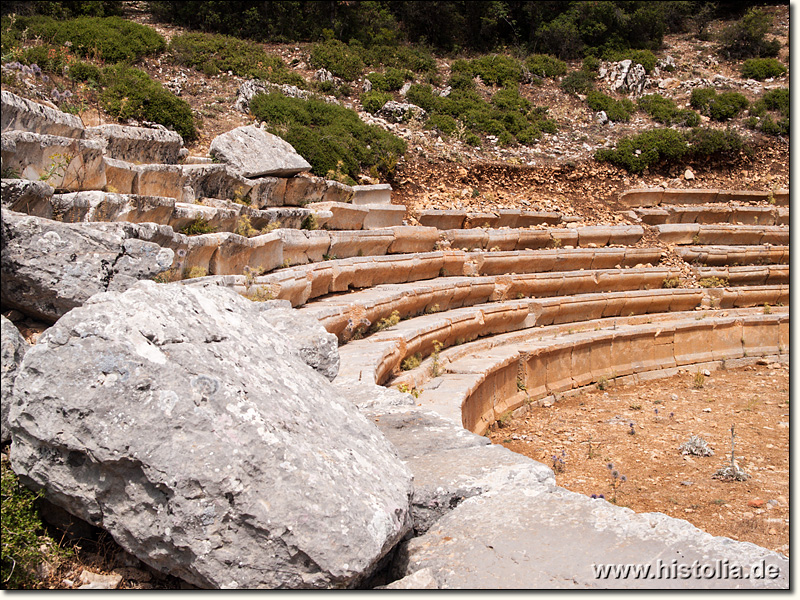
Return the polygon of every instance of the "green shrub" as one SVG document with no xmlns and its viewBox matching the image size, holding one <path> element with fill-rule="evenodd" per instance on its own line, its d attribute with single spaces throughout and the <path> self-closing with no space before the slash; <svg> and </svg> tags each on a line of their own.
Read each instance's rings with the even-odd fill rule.
<svg viewBox="0 0 800 600">
<path fill-rule="evenodd" d="M 733 156 L 746 149 L 742 138 L 734 131 L 720 131 L 709 129 L 695 128 L 685 133 L 672 129 L 660 128 L 646 131 L 636 136 L 623 138 L 618 141 L 614 149 L 600 149 L 595 154 L 595 158 L 601 161 L 610 162 L 633 173 L 640 173 L 647 168 L 660 162 L 675 163 L 687 157 L 701 157 L 714 155 L 723 156 Z"/>
<path fill-rule="evenodd" d="M 458 72 L 457 73 L 453 73 L 447 83 L 451 88 L 459 90 L 470 90 L 474 91 L 476 88 L 475 80 L 468 73 Z"/>
<path fill-rule="evenodd" d="M 387 68 L 391 68 L 423 74 L 434 74 L 437 70 L 436 61 L 430 53 L 421 48 L 403 45 L 372 45 L 368 48 L 360 47 L 356 48 L 364 62 L 371 67 L 383 66 Z"/>
<path fill-rule="evenodd" d="M 777 60 L 773 58 L 754 58 L 746 60 L 741 67 L 742 77 L 760 80 L 771 78 L 778 77 L 786 73 L 787 69 Z"/>
<path fill-rule="evenodd" d="M 388 101 L 392 100 L 392 96 L 390 94 L 379 91 L 370 91 L 361 95 L 361 102 L 365 111 L 374 114 L 384 106 Z"/>
<path fill-rule="evenodd" d="M 777 136 L 788 136 L 790 131 L 789 122 L 789 118 L 781 118 L 776 122 L 771 115 L 767 114 L 761 117 L 751 117 L 748 121 L 748 127 L 760 131 L 766 135 Z"/>
<path fill-rule="evenodd" d="M 198 217 L 180 229 L 182 234 L 193 236 L 191 235 L 201 235 L 215 232 L 216 228 L 211 225 L 208 220 L 202 217 Z"/>
<path fill-rule="evenodd" d="M 277 93 L 256 95 L 251 102 L 251 111 L 258 119 L 267 123 L 273 133 L 288 141 L 312 166 L 312 173 L 323 177 L 330 171 L 340 171 L 356 179 L 364 168 L 389 176 L 393 173 L 398 159 L 406 151 L 406 142 L 378 127 L 364 124 L 355 111 L 316 99 L 304 100 L 286 97 Z"/>
<path fill-rule="evenodd" d="M 102 80 L 102 73 L 100 68 L 92 64 L 78 60 L 69 64 L 68 76 L 75 81 L 87 82 L 91 82 L 96 84 L 100 84 Z"/>
<path fill-rule="evenodd" d="M 152 121 L 173 129 L 183 137 L 185 141 L 192 141 L 198 137 L 191 109 L 188 103 L 181 99 L 152 79 L 144 71 L 121 64 L 104 68 L 102 73 L 103 83 L 108 86 L 100 93 L 100 104 L 109 114 L 121 120 L 131 119 Z"/>
<path fill-rule="evenodd" d="M 331 39 L 321 43 L 317 43 L 312 46 L 310 58 L 313 66 L 326 69 L 336 76 L 348 81 L 353 81 L 360 77 L 365 67 L 365 63 L 357 51 L 340 41 Z"/>
<path fill-rule="evenodd" d="M 788 117 L 790 113 L 790 98 L 789 89 L 785 88 L 772 90 L 766 92 L 757 104 L 761 103 L 768 110 L 778 111 L 783 117 Z"/>
<path fill-rule="evenodd" d="M 473 77 L 479 77 L 486 85 L 503 86 L 519 83 L 522 79 L 523 71 L 520 62 L 510 57 L 498 54 L 492 54 L 469 60 L 457 60 L 451 66 L 452 73 L 463 73 Z"/>
<path fill-rule="evenodd" d="M 526 67 L 533 75 L 544 78 L 554 78 L 562 76 L 567 73 L 567 63 L 549 55 L 543 54 L 536 54 L 527 58 L 525 62 Z"/>
<path fill-rule="evenodd" d="M 197 69 L 210 76 L 229 71 L 240 77 L 257 78 L 280 84 L 289 84 L 304 88 L 306 83 L 303 78 L 289 69 L 280 57 L 265 52 L 261 46 L 255 43 L 227 36 L 201 33 L 189 33 L 172 37 L 169 46 L 172 63 Z"/>
<path fill-rule="evenodd" d="M 371 72 L 367 75 L 367 79 L 371 82 L 374 90 L 384 92 L 396 91 L 401 89 L 406 80 L 413 80 L 413 73 L 406 69 L 398 69 L 390 66 L 384 73 Z"/>
<path fill-rule="evenodd" d="M 674 101 L 659 94 L 650 94 L 641 97 L 638 102 L 639 108 L 656 121 L 668 126 L 674 124 L 679 124 L 691 127 L 697 126 L 700 121 L 699 115 L 695 111 L 679 109 Z"/>
<path fill-rule="evenodd" d="M 749 110 L 753 115 L 748 120 L 748 126 L 765 134 L 775 136 L 788 136 L 790 131 L 790 94 L 787 88 L 767 91 Z M 773 115 L 767 113 L 767 111 L 777 112 L 779 117 L 776 121 Z"/>
<path fill-rule="evenodd" d="M 739 59 L 755 57 L 766 57 L 777 56 L 780 49 L 780 42 L 776 40 L 767 41 L 766 35 L 769 31 L 772 21 L 772 16 L 760 9 L 750 8 L 742 19 L 724 29 L 720 35 L 721 45 L 719 51 L 722 56 L 733 59 Z"/>
<path fill-rule="evenodd" d="M 627 97 L 621 100 L 617 100 L 599 91 L 590 91 L 586 96 L 586 102 L 591 109 L 595 111 L 605 111 L 608 117 L 612 121 L 628 121 L 635 110 L 633 103 Z"/>
<path fill-rule="evenodd" d="M 710 117 L 714 120 L 719 121 L 726 121 L 734 118 L 749 107 L 749 102 L 745 96 L 737 92 L 723 92 L 715 97 L 710 101 L 708 109 Z"/>
<path fill-rule="evenodd" d="M 582 70 L 578 70 L 570 73 L 563 78 L 560 85 L 561 89 L 566 93 L 574 95 L 581 94 L 585 94 L 594 89 L 594 82 L 595 78 L 592 73 Z"/>
<path fill-rule="evenodd" d="M 704 114 L 708 114 L 708 108 L 712 99 L 716 97 L 717 93 L 714 88 L 697 88 L 692 90 L 690 98 L 690 104 L 694 109 L 699 111 Z"/>
<path fill-rule="evenodd" d="M 60 547 L 47 533 L 38 511 L 37 502 L 42 493 L 36 494 L 22 486 L 16 475 L 10 468 L 7 461 L 3 460 L 0 467 L 2 471 L 2 509 L 0 513 L 2 524 L 2 583 L 4 589 L 29 589 L 44 585 L 34 570 L 45 561 L 55 567 L 74 553 Z"/>
<path fill-rule="evenodd" d="M 152 28 L 118 17 L 82 17 L 66 20 L 58 20 L 48 17 L 38 16 L 34 17 L 19 17 L 13 25 L 23 31 L 27 28 L 26 36 L 41 38 L 45 43 L 61 47 L 67 42 L 71 43 L 70 50 L 80 56 L 87 56 L 113 63 L 137 60 L 144 56 L 155 54 L 164 50 L 166 46 L 165 39 Z"/>
<path fill-rule="evenodd" d="M 445 135 L 453 135 L 458 129 L 458 121 L 454 118 L 448 115 L 438 114 L 432 114 L 427 120 L 425 124 L 425 129 L 434 129 Z"/>
<path fill-rule="evenodd" d="M 597 73 L 600 68 L 601 64 L 601 60 L 594 56 L 588 56 L 583 59 L 582 63 L 581 70 L 591 73 Z"/>
</svg>

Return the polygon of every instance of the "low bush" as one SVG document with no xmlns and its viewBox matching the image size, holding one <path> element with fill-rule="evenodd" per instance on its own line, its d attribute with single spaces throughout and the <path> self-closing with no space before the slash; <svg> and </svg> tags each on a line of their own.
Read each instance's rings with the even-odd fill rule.
<svg viewBox="0 0 800 600">
<path fill-rule="evenodd" d="M 583 70 L 578 70 L 570 73 L 563 78 L 560 85 L 561 89 L 566 93 L 574 95 L 585 94 L 594 89 L 595 76 L 590 72 Z"/>
<path fill-rule="evenodd" d="M 693 90 L 691 95 L 690 102 L 691 106 L 706 115 L 717 121 L 725 121 L 736 117 L 743 111 L 749 107 L 749 102 L 743 94 L 736 92 L 725 92 L 718 94 L 714 88 L 702 88 Z"/>
<path fill-rule="evenodd" d="M 118 17 L 81 17 L 64 21 L 42 16 L 33 17 L 19 17 L 14 21 L 13 28 L 26 32 L 28 38 L 38 37 L 47 45 L 62 47 L 69 41 L 71 51 L 79 56 L 95 58 L 112 63 L 137 60 L 144 56 L 151 55 L 161 52 L 167 47 L 163 37 L 152 28 Z"/>
<path fill-rule="evenodd" d="M 761 9 L 751 7 L 742 19 L 729 26 L 721 32 L 720 37 L 721 44 L 719 50 L 721 55 L 730 59 L 739 59 L 777 56 L 780 49 L 780 42 L 776 40 L 767 40 L 766 35 L 769 31 L 773 17 Z"/>
<path fill-rule="evenodd" d="M 388 92 L 400 90 L 407 80 L 413 80 L 413 73 L 406 69 L 398 69 L 393 67 L 389 67 L 382 73 L 371 72 L 367 75 L 367 79 L 371 82 L 374 91 Z"/>
<path fill-rule="evenodd" d="M 567 63 L 549 55 L 543 54 L 537 54 L 528 57 L 524 63 L 526 68 L 535 76 L 543 78 L 554 78 L 562 76 L 567 73 Z"/>
<path fill-rule="evenodd" d="M 379 91 L 370 91 L 361 95 L 361 102 L 364 110 L 372 114 L 376 113 L 379 110 L 389 101 L 392 100 L 392 96 L 387 93 Z"/>
<path fill-rule="evenodd" d="M 91 83 L 98 85 L 102 83 L 102 70 L 93 64 L 77 60 L 68 65 L 68 77 L 74 80 L 82 82 Z"/>
<path fill-rule="evenodd" d="M 684 133 L 670 128 L 659 128 L 646 131 L 636 136 L 619 139 L 614 149 L 600 149 L 595 154 L 595 158 L 600 161 L 609 162 L 623 168 L 632 173 L 641 173 L 647 168 L 663 162 L 674 163 L 690 157 L 719 156 L 734 156 L 740 151 L 746 148 L 742 139 L 736 132 L 697 128 Z"/>
<path fill-rule="evenodd" d="M 326 69 L 336 76 L 348 81 L 354 81 L 360 77 L 365 67 L 365 63 L 358 51 L 338 40 L 332 39 L 324 42 L 313 44 L 310 55 L 310 61 L 313 66 Z"/>
<path fill-rule="evenodd" d="M 260 45 L 256 43 L 228 36 L 202 33 L 189 33 L 173 37 L 169 45 L 172 63 L 194 68 L 210 76 L 229 71 L 240 77 L 256 78 L 279 84 L 290 84 L 305 89 L 305 81 L 299 74 L 292 72 L 278 56 L 266 53 Z"/>
<path fill-rule="evenodd" d="M 689 110 L 679 109 L 674 101 L 659 94 L 650 94 L 641 97 L 638 101 L 638 107 L 656 121 L 668 126 L 674 124 L 678 124 L 690 127 L 694 127 L 700 124 L 700 116 L 696 112 Z"/>
<path fill-rule="evenodd" d="M 514 143 L 531 144 L 539 138 L 542 132 L 554 132 L 557 128 L 555 122 L 547 118 L 547 108 L 534 107 L 513 88 L 504 88 L 497 91 L 488 104 L 476 91 L 469 89 L 453 89 L 447 97 L 440 97 L 434 93 L 430 85 L 412 85 L 406 96 L 407 100 L 425 109 L 429 114 L 428 127 L 454 131 L 458 128 L 457 121 L 461 122 L 465 129 L 465 142 L 471 145 L 480 145 L 479 135 L 491 135 L 496 137 L 501 145 L 509 145 Z"/>
<path fill-rule="evenodd" d="M 594 56 L 586 56 L 582 62 L 581 70 L 591 73 L 596 73 L 600 70 L 601 63 L 600 59 Z"/>
<path fill-rule="evenodd" d="M 107 86 L 100 94 L 100 104 L 109 114 L 121 120 L 131 119 L 151 121 L 173 129 L 183 137 L 185 141 L 194 141 L 198 136 L 190 105 L 149 77 L 146 72 L 121 64 L 104 68 L 102 72 L 103 84 Z"/>
<path fill-rule="evenodd" d="M 361 121 L 355 111 L 316 99 L 304 100 L 286 97 L 278 93 L 256 95 L 250 103 L 251 112 L 260 120 L 266 122 L 271 132 L 288 141 L 312 166 L 312 173 L 323 177 L 330 171 L 338 170 L 356 179 L 364 168 L 387 176 L 392 176 L 398 160 L 406 151 L 406 143 L 401 139 L 375 126 L 368 125 Z"/>
<path fill-rule="evenodd" d="M 617 100 L 599 91 L 590 91 L 586 96 L 586 101 L 589 107 L 595 111 L 605 111 L 608 118 L 612 121 L 628 121 L 635 110 L 633 102 L 627 98 Z"/>
<path fill-rule="evenodd" d="M 760 131 L 765 134 L 775 136 L 788 136 L 790 131 L 789 119 L 790 115 L 790 97 L 788 88 L 767 91 L 758 101 L 751 106 L 750 111 L 752 115 L 748 120 L 747 124 L 750 128 Z M 778 114 L 771 114 L 767 111 Z"/>
<path fill-rule="evenodd" d="M 421 48 L 404 45 L 374 45 L 366 49 L 361 49 L 362 60 L 370 66 L 375 67 L 382 65 L 387 68 L 393 68 L 410 71 L 421 74 L 434 74 L 437 70 L 436 61 L 430 53 Z"/>
<path fill-rule="evenodd" d="M 692 90 L 690 97 L 690 103 L 691 107 L 707 115 L 710 102 L 716 97 L 717 93 L 714 88 L 696 88 Z"/>
<path fill-rule="evenodd" d="M 778 77 L 786 73 L 787 68 L 774 58 L 755 58 L 746 60 L 741 66 L 742 77 L 761 80 Z"/>
<path fill-rule="evenodd" d="M 425 129 L 434 129 L 445 135 L 452 135 L 458 131 L 458 121 L 454 118 L 448 115 L 438 114 L 432 114 L 427 120 L 425 124 Z"/>
<path fill-rule="evenodd" d="M 463 73 L 473 77 L 480 77 L 484 84 L 491 86 L 505 86 L 518 83 L 522 80 L 523 72 L 521 63 L 513 58 L 498 54 L 486 55 L 470 60 L 457 60 L 451 66 L 452 73 Z"/>
</svg>

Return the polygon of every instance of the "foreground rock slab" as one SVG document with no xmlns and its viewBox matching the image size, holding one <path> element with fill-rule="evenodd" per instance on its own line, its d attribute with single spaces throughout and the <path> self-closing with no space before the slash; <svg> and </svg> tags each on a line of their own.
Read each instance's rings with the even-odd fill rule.
<svg viewBox="0 0 800 600">
<path fill-rule="evenodd" d="M 242 126 L 220 135 L 211 142 L 210 154 L 218 160 L 233 167 L 247 177 L 255 177 L 269 175 L 288 177 L 311 170 L 311 165 L 295 151 L 288 142 L 255 126 Z"/>
<path fill-rule="evenodd" d="M 25 355 L 17 376 L 9 419 L 12 436 L 11 465 L 27 485 L 45 490 L 47 499 L 82 519 L 106 529 L 124 549 L 151 566 L 202 588 L 320 588 L 357 586 L 410 529 L 411 477 L 388 441 L 327 379 L 304 362 L 319 362 L 303 346 L 320 347 L 314 336 L 329 336 L 320 326 L 297 343 L 271 322 L 283 314 L 269 303 L 253 303 L 223 288 L 202 288 L 142 281 L 124 293 L 100 293 L 59 319 Z"/>
<path fill-rule="evenodd" d="M 0 289 L 2 304 L 51 323 L 73 308 L 80 305 L 95 293 L 106 291 L 122 291 L 141 279 L 149 279 L 168 269 L 173 262 L 174 254 L 171 249 L 163 248 L 156 243 L 133 238 L 138 225 L 123 223 L 66 224 L 55 221 L 3 210 L 0 234 L 2 285 Z"/>
<path fill-rule="evenodd" d="M 21 361 L 30 346 L 24 339 L 15 325 L 4 316 L 0 315 L 0 322 L 2 326 L 0 333 L 0 372 L 1 376 L 0 385 L 0 414 L 1 420 L 0 427 L 1 437 L 0 441 L 4 444 L 10 440 L 10 432 L 8 426 L 8 415 L 13 393 L 14 381 Z"/>
</svg>

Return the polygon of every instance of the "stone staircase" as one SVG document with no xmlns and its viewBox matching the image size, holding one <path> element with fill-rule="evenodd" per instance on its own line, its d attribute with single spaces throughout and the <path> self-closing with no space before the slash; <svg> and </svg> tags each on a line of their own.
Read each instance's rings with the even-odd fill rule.
<svg viewBox="0 0 800 600">
<path fill-rule="evenodd" d="M 761 358 L 789 362 L 789 191 L 761 192 L 721 190 L 630 190 L 618 198 L 631 223 L 614 227 L 587 225 L 557 213 L 505 210 L 488 213 L 429 209 L 418 216 L 419 226 L 404 225 L 405 207 L 391 204 L 390 186 L 349 186 L 304 174 L 249 170 L 235 161 L 216 163 L 209 157 L 189 157 L 173 132 L 113 125 L 85 129 L 76 118 L 3 92 L 3 169 L 16 169 L 24 179 L 3 179 L 3 208 L 65 223 L 130 222 L 160 225 L 150 239 L 174 252 L 174 279 L 196 267 L 207 276 L 180 280 L 182 285 L 227 287 L 254 300 L 279 300 L 314 318 L 339 339 L 340 370 L 335 382 L 380 428 L 415 475 L 415 537 L 398 547 L 392 569 L 396 579 L 427 573 L 441 588 L 639 587 L 788 587 L 788 559 L 759 547 L 709 535 L 685 522 L 658 514 L 640 514 L 558 488 L 546 466 L 489 444 L 482 435 L 504 414 L 524 414 L 531 405 L 553 404 L 604 379 L 626 383 L 667 377 L 686 367 L 713 369 L 750 364 Z M 591 564 L 672 561 L 725 560 L 747 564 L 763 560 L 782 569 L 776 580 L 603 580 L 592 576 Z M 194 235 L 184 233 L 197 222 L 216 231 Z M 262 233 L 248 237 L 237 234 L 246 216 L 249 227 Z"/>
</svg>

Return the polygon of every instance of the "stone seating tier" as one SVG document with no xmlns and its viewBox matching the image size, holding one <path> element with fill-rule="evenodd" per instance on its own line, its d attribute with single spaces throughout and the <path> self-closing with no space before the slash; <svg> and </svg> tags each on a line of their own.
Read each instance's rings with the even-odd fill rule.
<svg viewBox="0 0 800 600">
<path fill-rule="evenodd" d="M 650 207 L 662 205 L 680 205 L 736 202 L 740 203 L 749 202 L 761 202 L 783 206 L 789 206 L 789 190 L 782 189 L 773 192 L 759 191 L 705 189 L 679 189 L 646 188 L 627 190 L 620 195 L 619 201 L 622 206 L 629 208 Z"/>
</svg>

